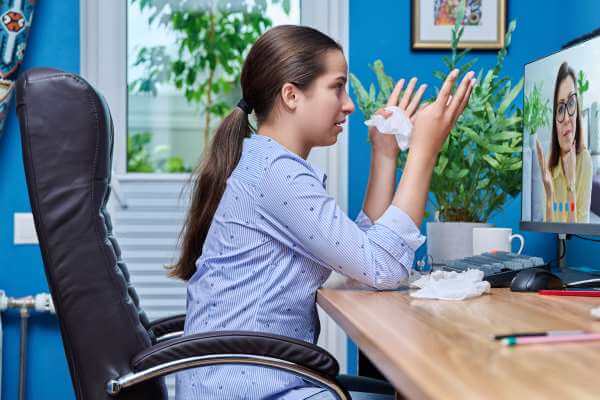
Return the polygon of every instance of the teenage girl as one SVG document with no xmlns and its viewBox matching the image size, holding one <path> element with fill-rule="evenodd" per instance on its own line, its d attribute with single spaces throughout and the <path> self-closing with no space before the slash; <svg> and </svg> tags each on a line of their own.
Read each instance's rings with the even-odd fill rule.
<svg viewBox="0 0 600 400">
<path fill-rule="evenodd" d="M 421 86 L 415 91 L 416 79 L 410 80 L 401 99 L 404 81 L 399 81 L 389 99 L 388 105 L 397 105 L 412 119 L 414 126 L 408 157 L 400 182 L 394 191 L 398 148 L 393 135 L 385 135 L 372 128 L 369 132 L 371 147 L 371 168 L 364 207 L 355 222 L 349 218 L 326 191 L 326 176 L 306 160 L 313 147 L 334 145 L 354 106 L 346 91 L 347 64 L 340 45 L 323 33 L 308 27 L 290 25 L 274 27 L 262 35 L 252 47 L 244 63 L 241 77 L 242 101 L 221 123 L 195 177 L 192 202 L 182 235 L 182 253 L 171 274 L 188 282 L 185 334 L 224 330 L 241 330 L 267 332 L 316 343 L 320 331 L 315 301 L 316 292 L 334 270 L 377 289 L 394 289 L 406 282 L 416 250 L 425 240 L 417 227 L 421 224 L 431 176 L 437 155 L 450 130 L 467 103 L 474 83 L 472 72 L 468 73 L 451 96 L 458 71 L 453 71 L 443 85 L 435 102 L 418 107 L 426 86 Z M 333 398 L 307 382 L 283 372 L 248 366 L 213 366 L 184 371 L 177 375 L 177 399 L 280 399 Z M 253 111 L 256 117 L 256 129 L 251 128 L 248 116 Z"/>
</svg>

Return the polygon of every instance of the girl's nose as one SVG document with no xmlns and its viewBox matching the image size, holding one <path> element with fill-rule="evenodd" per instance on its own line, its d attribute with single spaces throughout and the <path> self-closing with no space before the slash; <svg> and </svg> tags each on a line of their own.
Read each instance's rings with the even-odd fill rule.
<svg viewBox="0 0 600 400">
<path fill-rule="evenodd" d="M 353 113 L 355 110 L 355 106 L 351 98 L 347 95 L 346 96 L 346 100 L 343 105 L 342 109 L 344 113 L 349 114 Z"/>
</svg>

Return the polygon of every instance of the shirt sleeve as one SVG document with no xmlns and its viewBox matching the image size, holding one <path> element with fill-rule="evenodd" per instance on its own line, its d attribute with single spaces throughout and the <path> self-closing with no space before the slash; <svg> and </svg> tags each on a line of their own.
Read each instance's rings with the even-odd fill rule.
<svg viewBox="0 0 600 400">
<path fill-rule="evenodd" d="M 361 210 L 357 216 L 354 221 L 361 230 L 365 231 L 370 228 L 373 224 L 373 222 L 372 221 L 364 211 L 365 210 Z"/>
<path fill-rule="evenodd" d="M 257 209 L 260 216 L 259 221 L 266 232 L 286 242 L 289 247 L 320 264 L 377 289 L 394 289 L 406 282 L 413 263 L 415 250 L 422 245 L 425 239 L 408 215 L 395 206 L 390 206 L 380 218 L 367 228 L 363 230 L 342 211 L 333 197 L 326 192 L 323 184 L 309 167 L 298 160 L 290 156 L 279 158 L 273 161 L 265 174 L 265 178 L 257 189 Z"/>
</svg>

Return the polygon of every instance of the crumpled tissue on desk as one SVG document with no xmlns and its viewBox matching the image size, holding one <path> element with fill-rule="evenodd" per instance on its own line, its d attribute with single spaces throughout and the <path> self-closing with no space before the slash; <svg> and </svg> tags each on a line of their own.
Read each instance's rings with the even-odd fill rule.
<svg viewBox="0 0 600 400">
<path fill-rule="evenodd" d="M 435 271 L 428 275 L 424 275 L 411 283 L 411 287 L 419 288 L 419 290 L 411 292 L 410 296 L 414 298 L 449 300 L 464 300 L 479 296 L 490 291 L 490 283 L 483 280 L 484 274 L 481 270 L 471 269 L 459 273 L 452 271 Z"/>
</svg>

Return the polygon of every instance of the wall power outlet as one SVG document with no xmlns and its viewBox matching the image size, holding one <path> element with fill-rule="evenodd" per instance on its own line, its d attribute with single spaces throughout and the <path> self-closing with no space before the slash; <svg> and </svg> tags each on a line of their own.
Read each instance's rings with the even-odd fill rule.
<svg viewBox="0 0 600 400">
<path fill-rule="evenodd" d="M 37 234 L 34 223 L 33 216 L 31 213 L 14 213 L 14 245 L 23 244 L 39 244 Z"/>
</svg>

